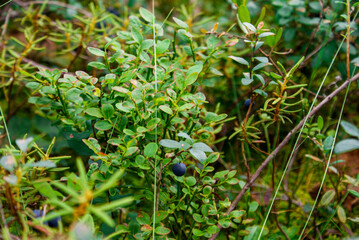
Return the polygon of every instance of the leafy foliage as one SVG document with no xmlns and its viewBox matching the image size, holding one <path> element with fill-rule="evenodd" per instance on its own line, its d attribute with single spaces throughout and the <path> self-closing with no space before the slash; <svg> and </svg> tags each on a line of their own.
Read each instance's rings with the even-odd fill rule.
<svg viewBox="0 0 359 240">
<path fill-rule="evenodd" d="M 0 206 L 2 234 L 5 239 L 26 238 L 125 239 L 215 239 L 260 239 L 295 239 L 303 236 L 335 239 L 357 232 L 358 211 L 348 199 L 358 199 L 358 174 L 348 170 L 349 160 L 340 159 L 358 149 L 357 115 L 348 113 L 339 134 L 333 128 L 336 119 L 341 117 L 336 105 L 343 97 L 337 94 L 335 102 L 305 123 L 298 147 L 293 141 L 284 147 L 280 144 L 299 122 L 305 118 L 317 89 L 323 87 L 316 79 L 336 79 L 317 94 L 319 99 L 327 99 L 327 93 L 336 88 L 338 83 L 355 73 L 357 64 L 357 48 L 356 3 L 331 1 L 279 1 L 271 2 L 237 1 L 211 1 L 207 2 L 171 1 L 174 9 L 166 1 L 158 0 L 155 13 L 150 12 L 146 1 L 64 1 L 24 2 L 15 0 L 2 7 L 6 10 L 0 17 L 4 21 L 0 44 L 1 108 L 1 113 Z M 344 35 L 348 41 L 346 47 L 339 48 L 337 62 L 331 59 Z M 356 112 L 356 97 L 349 94 L 346 107 Z M 267 170 L 258 173 L 267 157 L 276 154 Z M 308 228 L 303 225 L 313 208 L 314 220 Z M 318 185 L 325 167 L 329 166 L 329 175 Z M 277 187 L 280 192 L 276 201 L 270 197 Z M 272 217 L 266 225 L 266 206 Z M 284 172 L 282 167 L 288 160 L 289 172 Z M 174 165 L 182 167 L 180 174 L 172 169 Z M 316 194 L 324 187 L 317 205 Z M 329 69 L 333 66 L 337 70 L 329 74 Z M 334 145 L 335 158 L 330 159 Z M 283 189 L 278 183 L 284 179 Z"/>
</svg>

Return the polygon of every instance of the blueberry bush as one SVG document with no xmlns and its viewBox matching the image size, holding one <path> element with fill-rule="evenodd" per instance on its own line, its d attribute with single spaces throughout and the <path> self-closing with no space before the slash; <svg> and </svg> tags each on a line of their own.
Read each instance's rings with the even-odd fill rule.
<svg viewBox="0 0 359 240">
<path fill-rule="evenodd" d="M 357 23 L 358 5 L 355 1 L 207 1 L 176 0 L 170 2 L 159 0 L 99 1 L 25 1 L 13 0 L 1 5 L 0 66 L 1 90 L 0 115 L 0 213 L 1 239 L 292 239 L 355 239 L 359 233 L 358 223 L 359 175 L 357 95 L 358 91 Z"/>
</svg>

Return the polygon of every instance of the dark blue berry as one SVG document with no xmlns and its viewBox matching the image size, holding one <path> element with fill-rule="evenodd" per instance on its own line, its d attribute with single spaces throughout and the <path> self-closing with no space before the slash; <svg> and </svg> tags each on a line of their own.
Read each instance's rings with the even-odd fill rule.
<svg viewBox="0 0 359 240">
<path fill-rule="evenodd" d="M 60 220 L 61 222 L 61 218 L 60 216 L 55 218 L 54 218 L 50 220 L 47 222 L 49 226 L 54 228 L 58 227 Z"/>
<path fill-rule="evenodd" d="M 244 106 L 248 108 L 249 108 L 249 107 L 251 103 L 251 99 L 246 99 L 244 103 Z"/>
<path fill-rule="evenodd" d="M 39 210 L 40 209 L 36 209 L 34 210 L 33 211 L 33 215 L 36 217 L 34 218 L 39 218 L 43 216 L 43 211 Z"/>
<path fill-rule="evenodd" d="M 33 214 L 35 218 L 39 219 L 43 217 L 44 216 L 44 212 L 42 210 L 36 209 L 34 211 L 33 209 Z M 48 225 L 48 222 L 43 222 L 44 225 Z"/>
<path fill-rule="evenodd" d="M 183 176 L 185 174 L 186 170 L 186 165 L 182 163 L 175 163 L 172 168 L 173 173 L 177 176 Z"/>
</svg>

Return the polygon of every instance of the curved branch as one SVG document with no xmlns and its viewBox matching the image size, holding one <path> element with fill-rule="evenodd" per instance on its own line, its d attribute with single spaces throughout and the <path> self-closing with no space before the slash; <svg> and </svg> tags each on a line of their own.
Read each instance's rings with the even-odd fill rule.
<svg viewBox="0 0 359 240">
<path fill-rule="evenodd" d="M 300 122 L 295 128 L 291 130 L 283 140 L 276 148 L 264 161 L 257 170 L 252 176 L 250 180 L 246 183 L 240 192 L 232 203 L 228 209 L 226 213 L 227 215 L 234 210 L 241 199 L 247 191 L 253 184 L 263 170 L 270 162 L 279 152 L 290 140 L 293 135 L 302 127 L 304 123 L 306 118 L 303 118 Z M 353 81 L 359 80 L 359 73 L 350 79 L 346 81 L 339 87 L 329 95 L 327 97 L 308 113 L 308 119 L 312 117 L 316 113 L 327 103 L 335 96 L 349 85 Z M 219 231 L 212 236 L 209 240 L 214 240 L 220 232 L 222 228 L 222 226 L 218 224 Z"/>
</svg>

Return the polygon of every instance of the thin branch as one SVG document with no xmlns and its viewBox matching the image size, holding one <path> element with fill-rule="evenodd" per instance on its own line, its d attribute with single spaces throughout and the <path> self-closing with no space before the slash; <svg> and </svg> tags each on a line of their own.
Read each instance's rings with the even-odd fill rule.
<svg viewBox="0 0 359 240">
<path fill-rule="evenodd" d="M 3 42 L 4 39 L 3 39 L 5 35 L 7 28 L 10 17 L 12 10 L 11 8 L 10 8 L 5 18 L 5 21 L 2 27 L 1 38 L 0 37 L 0 42 Z"/>
<path fill-rule="evenodd" d="M 303 118 L 297 126 L 291 130 L 283 140 L 276 148 L 264 161 L 257 170 L 252 176 L 250 180 L 246 183 L 240 192 L 232 203 L 228 209 L 226 213 L 227 215 L 235 209 L 237 205 L 244 195 L 256 180 L 259 176 L 263 170 L 270 162 L 279 152 L 290 140 L 293 135 L 302 127 L 306 119 L 307 118 Z M 347 87 L 351 82 L 359 80 L 359 74 L 357 74 L 350 79 L 346 81 L 329 95 L 327 97 L 308 113 L 308 119 L 312 117 L 315 114 L 326 104 L 334 97 Z M 222 226 L 218 224 L 219 231 L 213 235 L 210 239 L 211 240 L 215 239 L 221 231 Z"/>
</svg>

